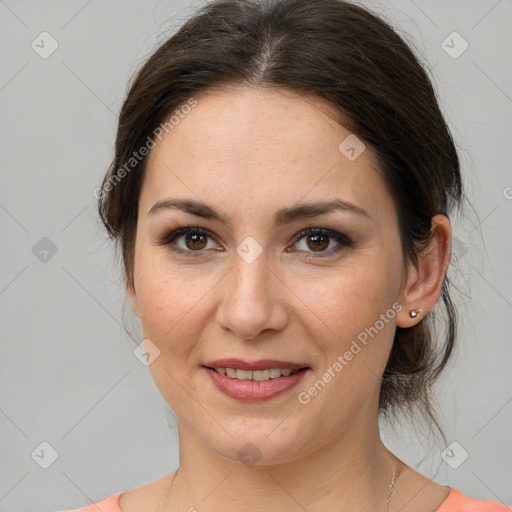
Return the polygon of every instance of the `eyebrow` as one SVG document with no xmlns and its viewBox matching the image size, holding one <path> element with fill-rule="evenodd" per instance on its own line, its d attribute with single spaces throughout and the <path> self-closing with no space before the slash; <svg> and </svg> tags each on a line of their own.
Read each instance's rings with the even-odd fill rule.
<svg viewBox="0 0 512 512">
<path fill-rule="evenodd" d="M 369 214 L 361 207 L 352 203 L 339 199 L 326 202 L 300 203 L 290 207 L 283 208 L 277 211 L 274 216 L 274 225 L 278 226 L 302 219 L 309 218 L 336 211 L 346 211 L 370 218 Z M 155 203 L 148 212 L 148 216 L 153 216 L 162 211 L 171 209 L 176 209 L 203 218 L 216 220 L 226 225 L 230 225 L 227 215 L 217 210 L 203 202 L 187 199 L 166 198 Z"/>
</svg>

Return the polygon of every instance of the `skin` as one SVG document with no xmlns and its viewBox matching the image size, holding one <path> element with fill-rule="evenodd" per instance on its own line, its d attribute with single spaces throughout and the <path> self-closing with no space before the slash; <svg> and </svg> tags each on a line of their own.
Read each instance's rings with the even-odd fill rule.
<svg viewBox="0 0 512 512">
<path fill-rule="evenodd" d="M 178 418 L 180 461 L 178 476 L 169 497 L 167 491 L 175 473 L 122 494 L 120 501 L 122 512 L 144 510 L 257 511 L 384 510 L 393 468 L 401 470 L 390 510 L 434 511 L 447 495 L 447 489 L 403 464 L 381 442 L 378 425 L 379 382 L 388 359 L 396 326 L 410 327 L 419 321 L 437 302 L 450 256 L 451 228 L 447 218 L 440 215 L 433 218 L 433 240 L 416 267 L 403 261 L 395 206 L 379 174 L 375 156 L 369 145 L 355 161 L 348 160 L 337 148 L 351 132 L 334 120 L 335 113 L 326 102 L 294 93 L 240 86 L 209 91 L 197 97 L 198 105 L 152 148 L 140 197 L 134 262 L 134 284 L 127 283 L 127 293 L 133 310 L 140 320 L 144 336 L 160 349 L 160 354 L 149 367 L 156 385 Z M 311 368 L 296 388 L 268 401 L 242 402 L 225 396 L 212 383 L 201 364 L 222 357 L 236 357 L 250 361 L 269 358 L 305 363 Z M 402 308 L 307 405 L 298 402 L 298 393 L 308 390 L 365 329 L 371 326 L 396 303 Z M 367 216 L 348 211 L 337 211 L 276 226 L 272 223 L 275 211 L 286 206 L 341 198 L 365 210 Z M 230 225 L 174 209 L 147 214 L 156 201 L 169 197 L 201 201 L 224 213 Z M 157 240 L 178 227 L 203 227 L 213 234 L 193 244 L 182 235 L 170 245 L 157 245 Z M 300 230 L 319 227 L 347 235 L 353 242 L 349 247 L 328 236 L 322 249 L 317 249 L 311 234 L 295 239 Z M 235 251 L 248 235 L 254 238 L 264 251 L 250 264 Z M 249 441 L 262 453 L 257 465 L 245 467 L 236 454 Z M 193 258 L 172 251 L 172 246 L 198 254 Z M 415 319 L 409 317 L 410 309 L 423 309 Z"/>
</svg>

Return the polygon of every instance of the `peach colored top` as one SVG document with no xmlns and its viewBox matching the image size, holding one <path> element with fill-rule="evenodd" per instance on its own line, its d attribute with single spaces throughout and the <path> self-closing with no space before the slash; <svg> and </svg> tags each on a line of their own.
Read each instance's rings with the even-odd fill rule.
<svg viewBox="0 0 512 512">
<path fill-rule="evenodd" d="M 454 488 L 450 488 L 449 493 L 441 505 L 435 512 L 512 512 L 512 507 L 487 500 L 482 500 L 470 498 Z M 119 506 L 119 499 L 121 492 L 112 495 L 98 502 L 79 509 L 71 509 L 60 512 L 97 512 L 101 509 L 101 512 L 122 512 Z"/>
</svg>

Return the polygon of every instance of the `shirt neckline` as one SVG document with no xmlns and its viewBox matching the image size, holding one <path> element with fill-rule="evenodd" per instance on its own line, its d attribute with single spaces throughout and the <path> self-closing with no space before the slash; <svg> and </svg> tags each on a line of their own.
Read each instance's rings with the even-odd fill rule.
<svg viewBox="0 0 512 512">
<path fill-rule="evenodd" d="M 455 489 L 449 486 L 445 485 L 444 487 L 448 489 L 448 493 L 444 500 L 443 500 L 439 506 L 434 512 L 444 512 L 445 506 L 449 506 L 454 497 L 456 493 Z M 117 509 L 115 512 L 122 512 L 120 505 L 120 497 L 123 492 L 119 492 L 113 496 L 115 505 L 116 505 Z"/>
</svg>

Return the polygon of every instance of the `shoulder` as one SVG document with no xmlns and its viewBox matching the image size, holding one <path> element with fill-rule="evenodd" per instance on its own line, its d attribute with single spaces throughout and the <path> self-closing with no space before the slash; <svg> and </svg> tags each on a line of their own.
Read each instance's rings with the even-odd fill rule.
<svg viewBox="0 0 512 512">
<path fill-rule="evenodd" d="M 135 512 L 139 510 L 145 510 L 145 512 L 155 512 L 164 497 L 169 485 L 169 479 L 174 477 L 174 473 L 154 481 L 129 490 L 111 495 L 97 502 L 82 508 L 57 511 L 60 512 Z"/>
<path fill-rule="evenodd" d="M 99 509 L 103 512 L 121 512 L 119 505 L 119 498 L 122 493 L 116 493 L 95 503 L 89 505 L 78 509 L 70 509 L 59 512 L 98 512 Z"/>
<path fill-rule="evenodd" d="M 175 472 L 133 489 L 128 490 L 122 493 L 118 497 L 119 508 L 111 512 L 137 512 L 140 510 L 147 512 L 158 512 L 161 508 L 161 506 L 165 499 L 169 487 L 169 483 L 174 477 Z M 96 509 L 94 512 L 98 512 Z"/>
<path fill-rule="evenodd" d="M 436 512 L 512 512 L 512 507 L 488 500 L 482 500 L 469 497 L 465 495 L 461 492 L 454 488 L 450 488 L 450 491 L 448 495 Z"/>
</svg>

